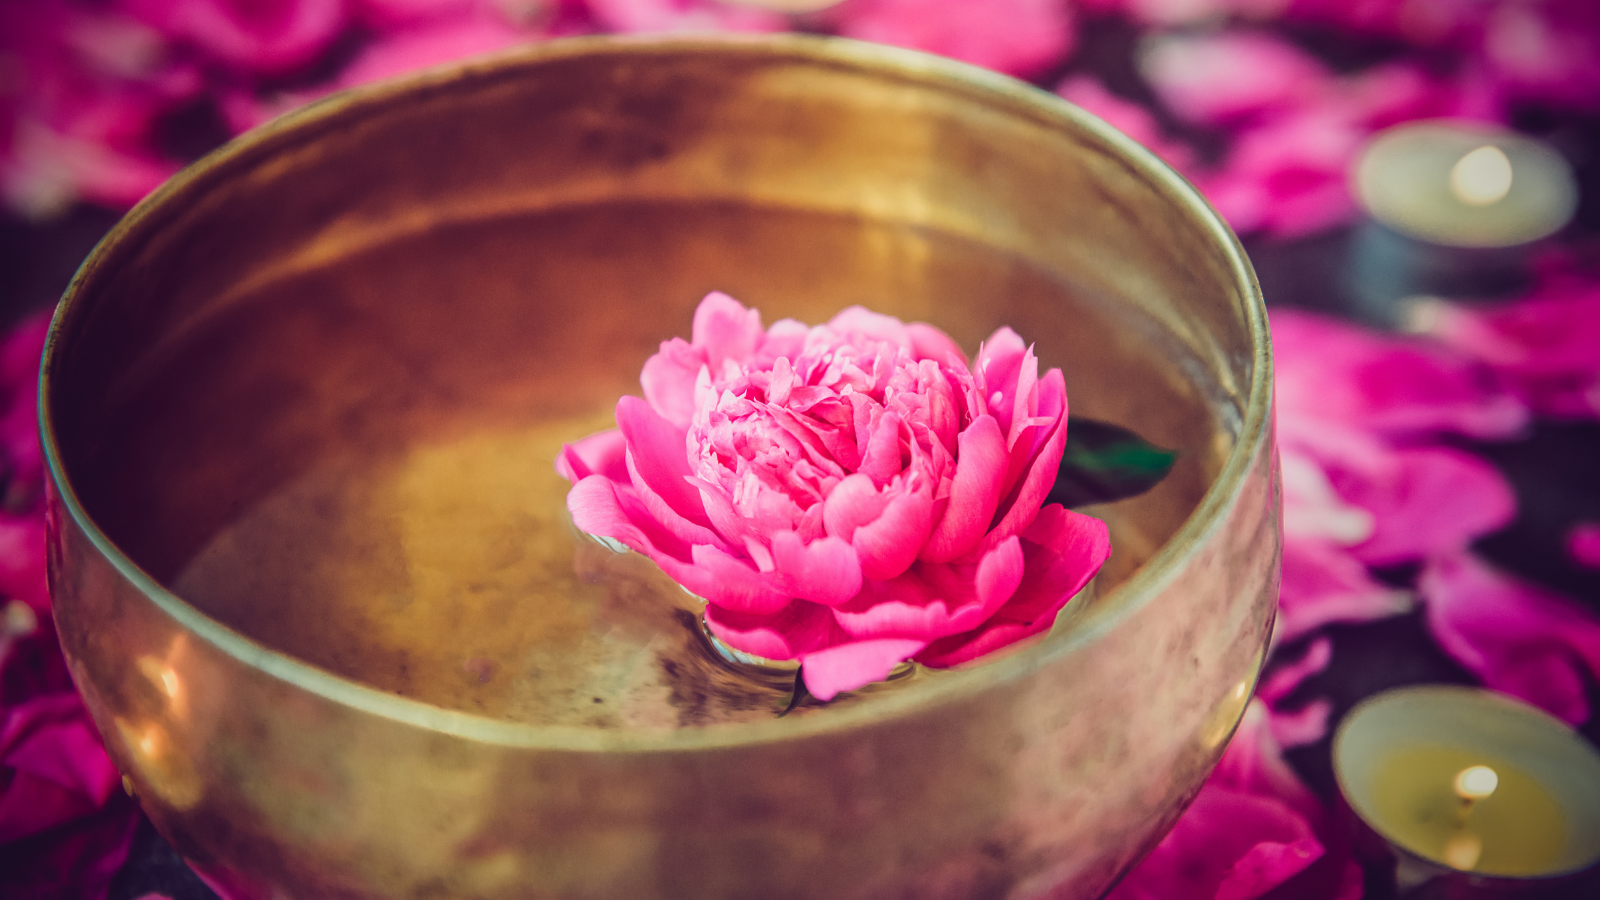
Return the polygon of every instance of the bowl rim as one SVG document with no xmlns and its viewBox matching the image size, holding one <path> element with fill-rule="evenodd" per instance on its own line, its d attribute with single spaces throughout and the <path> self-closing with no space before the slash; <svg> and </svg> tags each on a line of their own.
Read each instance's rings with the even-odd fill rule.
<svg viewBox="0 0 1600 900">
<path fill-rule="evenodd" d="M 1181 574 L 1190 558 L 1206 547 L 1235 505 L 1261 452 L 1269 452 L 1272 429 L 1272 362 L 1266 312 L 1259 284 L 1238 237 L 1191 184 L 1147 149 L 1102 120 L 1052 93 L 980 67 L 917 51 L 835 37 L 784 33 L 771 35 L 591 36 L 563 38 L 443 65 L 330 95 L 243 134 L 178 173 L 141 201 L 106 234 L 76 272 L 52 318 L 42 358 L 38 394 L 38 413 L 48 486 L 73 523 L 117 573 L 187 631 L 248 667 L 336 704 L 432 731 L 499 746 L 570 751 L 657 752 L 746 746 L 829 734 L 909 716 L 956 702 L 1020 678 L 1098 638 L 1146 604 Z M 521 723 L 444 707 L 386 692 L 267 646 L 215 620 L 155 580 L 110 540 L 81 505 L 59 453 L 52 407 L 52 373 L 59 361 L 58 346 L 78 315 L 88 286 L 144 233 L 161 227 L 165 207 L 200 189 L 232 165 L 269 152 L 352 111 L 380 109 L 421 91 L 509 76 L 538 65 L 591 54 L 642 57 L 688 52 L 759 55 L 901 79 L 979 100 L 998 111 L 1055 126 L 1067 124 L 1098 138 L 1191 222 L 1215 239 L 1241 297 L 1251 346 L 1251 376 L 1236 444 L 1213 483 L 1175 533 L 1138 569 L 1073 627 L 1001 657 L 825 714 L 657 731 L 626 729 L 613 731 Z"/>
</svg>

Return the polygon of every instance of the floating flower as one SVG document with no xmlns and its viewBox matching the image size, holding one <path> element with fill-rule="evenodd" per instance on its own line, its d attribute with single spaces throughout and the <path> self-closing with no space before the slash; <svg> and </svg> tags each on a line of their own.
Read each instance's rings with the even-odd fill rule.
<svg viewBox="0 0 1600 900">
<path fill-rule="evenodd" d="M 882 678 L 907 658 L 938 668 L 962 663 L 1049 628 L 1062 606 L 1088 582 L 1111 552 L 1105 524 L 1043 500 L 1054 482 L 1066 440 L 1067 398 L 1059 369 L 1040 374 L 1032 349 L 1007 327 L 985 341 L 972 368 L 952 339 L 937 329 L 851 307 L 814 329 L 786 319 L 763 331 L 758 313 L 714 292 L 695 311 L 692 342 L 669 340 L 643 367 L 644 399 L 625 395 L 615 408 L 618 427 L 564 447 L 556 467 L 574 484 L 567 501 L 577 527 L 644 553 L 689 591 L 707 600 L 706 623 L 724 644 L 761 658 L 801 661 L 806 686 L 820 700 Z"/>
</svg>

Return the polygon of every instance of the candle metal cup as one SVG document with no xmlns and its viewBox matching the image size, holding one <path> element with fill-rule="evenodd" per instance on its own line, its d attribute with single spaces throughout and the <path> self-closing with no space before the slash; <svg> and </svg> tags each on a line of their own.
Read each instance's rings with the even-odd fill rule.
<svg viewBox="0 0 1600 900">
<path fill-rule="evenodd" d="M 1367 217 L 1356 228 L 1350 244 L 1349 288 L 1363 315 L 1379 324 L 1398 325 L 1404 314 L 1402 299 L 1415 296 L 1485 298 L 1508 295 L 1527 283 L 1526 263 L 1530 247 L 1564 227 L 1577 209 L 1577 185 L 1569 165 L 1555 150 L 1532 138 L 1474 122 L 1435 120 L 1401 124 L 1378 134 L 1363 148 L 1351 173 L 1351 187 Z"/>
<path fill-rule="evenodd" d="M 1096 897 L 1162 837 L 1218 759 L 1259 673 L 1276 605 L 1280 537 L 1266 316 L 1250 267 L 1232 233 L 1181 179 L 1115 130 L 1047 93 L 959 64 L 891 48 L 796 36 L 757 39 L 573 40 L 449 68 L 331 99 L 252 132 L 183 173 L 120 222 L 84 266 L 58 313 L 44 363 L 41 406 L 50 477 L 50 565 L 57 623 L 72 673 L 111 753 L 159 830 L 195 866 L 243 897 L 808 898 Z M 1075 413 L 1122 424 L 1183 455 L 1151 493 L 1091 510 L 1111 523 L 1115 557 L 1045 638 L 978 666 L 911 676 L 778 718 L 793 675 L 723 662 L 697 628 L 694 601 L 636 554 L 614 553 L 573 531 L 552 461 L 561 442 L 610 425 L 610 410 L 662 339 L 684 332 L 701 294 L 725 289 L 767 316 L 818 322 L 851 302 L 938 325 L 969 347 L 1002 323 L 1035 340 L 1043 364 L 1064 367 Z"/>
<path fill-rule="evenodd" d="M 1566 896 L 1578 885 L 1592 886 L 1600 856 L 1600 753 L 1563 723 L 1534 708 L 1489 691 L 1443 685 L 1398 689 L 1369 698 L 1346 715 L 1333 740 L 1334 769 L 1345 811 L 1367 856 L 1394 855 L 1398 887 L 1416 897 Z M 1393 793 L 1396 773 L 1385 771 L 1420 753 L 1440 761 L 1430 778 L 1403 777 L 1412 804 L 1406 806 Z M 1514 827 L 1516 839 L 1539 858 L 1505 853 L 1495 858 L 1491 828 Z M 1450 831 L 1450 839 L 1432 853 L 1418 842 L 1422 820 L 1430 820 L 1434 838 Z M 1488 806 L 1520 787 L 1524 795 L 1506 799 L 1521 806 L 1493 812 Z M 1546 832 L 1560 837 L 1547 843 L 1538 836 Z M 1456 758 L 1467 764 L 1451 772 Z M 1487 822 L 1484 813 L 1501 814 Z"/>
</svg>

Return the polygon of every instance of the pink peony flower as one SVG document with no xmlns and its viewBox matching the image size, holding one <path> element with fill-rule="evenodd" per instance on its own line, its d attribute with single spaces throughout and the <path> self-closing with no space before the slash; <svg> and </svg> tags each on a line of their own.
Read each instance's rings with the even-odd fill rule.
<svg viewBox="0 0 1600 900">
<path fill-rule="evenodd" d="M 1060 62 L 1073 49 L 1076 38 L 1070 4 L 1054 0 L 989 0 L 983 3 L 955 2 L 948 0 L 849 0 L 827 14 L 842 36 L 928 51 L 1013 75 L 1029 76 Z"/>
<path fill-rule="evenodd" d="M 1600 569 L 1600 523 L 1590 522 L 1582 522 L 1574 526 L 1569 532 L 1566 545 L 1570 557 L 1581 566 L 1594 569 Z"/>
<path fill-rule="evenodd" d="M 1254 900 L 1260 898 L 1307 900 L 1356 900 L 1362 893 L 1362 872 L 1318 801 L 1283 762 L 1263 706 L 1253 701 L 1221 760 L 1191 806 L 1168 835 L 1109 895 L 1109 900 Z"/>
<path fill-rule="evenodd" d="M 1464 551 L 1433 559 L 1419 578 L 1419 589 L 1426 602 L 1428 624 L 1438 645 L 1493 689 L 1517 697 L 1575 725 L 1587 721 L 1590 711 L 1586 693 L 1587 680 L 1600 677 L 1600 619 L 1572 601 L 1498 571 Z"/>
<path fill-rule="evenodd" d="M 724 644 L 764 659 L 800 660 L 809 691 L 824 700 L 882 678 L 903 659 L 941 668 L 964 662 L 1049 628 L 1062 606 L 1087 583 L 1110 553 L 1107 528 L 1100 521 L 1043 502 L 1059 467 L 1066 432 L 1067 400 L 1060 370 L 1040 374 L 1032 349 L 1003 327 L 981 347 L 972 370 L 958 347 L 940 330 L 851 307 L 814 329 L 785 319 L 762 331 L 759 313 L 715 292 L 696 309 L 692 342 L 673 339 L 645 363 L 641 378 L 645 399 L 625 395 L 616 405 L 618 427 L 564 447 L 556 468 L 574 484 L 567 501 L 577 528 L 643 552 L 686 589 L 706 600 L 705 622 Z"/>
</svg>

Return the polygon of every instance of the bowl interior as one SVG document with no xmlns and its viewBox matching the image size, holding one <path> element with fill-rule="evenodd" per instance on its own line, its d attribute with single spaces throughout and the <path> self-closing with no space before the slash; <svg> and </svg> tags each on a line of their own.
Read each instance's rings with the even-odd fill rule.
<svg viewBox="0 0 1600 900">
<path fill-rule="evenodd" d="M 979 75 L 922 72 L 899 55 L 854 66 L 795 41 L 789 53 L 693 42 L 537 51 L 521 66 L 458 69 L 323 105 L 234 145 L 167 189 L 162 203 L 125 221 L 119 249 L 94 263 L 60 324 L 47 411 L 63 469 L 88 516 L 136 565 L 206 614 L 262 644 L 346 678 L 430 704 L 522 723 L 642 731 L 769 719 L 788 697 L 789 673 L 740 671 L 710 653 L 695 623 L 697 604 L 638 555 L 613 553 L 572 529 L 552 459 L 562 443 L 609 426 L 617 395 L 638 392 L 638 369 L 663 339 L 687 335 L 693 306 L 709 290 L 724 290 L 774 319 L 819 322 L 851 303 L 942 327 L 971 352 L 995 327 L 1010 325 L 1065 374 L 1073 414 L 1119 423 L 1182 455 L 1172 474 L 1148 495 L 1088 510 L 1111 523 L 1115 554 L 1092 594 L 1075 601 L 1046 642 L 1070 640 L 1192 517 L 1236 447 L 1253 370 L 1245 297 L 1213 224 L 1185 202 L 1175 180 L 1103 127 L 1046 96 Z M 846 702 L 873 703 L 879 687 Z"/>
</svg>

